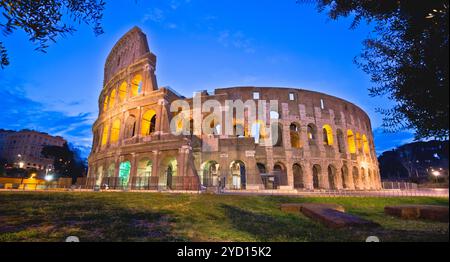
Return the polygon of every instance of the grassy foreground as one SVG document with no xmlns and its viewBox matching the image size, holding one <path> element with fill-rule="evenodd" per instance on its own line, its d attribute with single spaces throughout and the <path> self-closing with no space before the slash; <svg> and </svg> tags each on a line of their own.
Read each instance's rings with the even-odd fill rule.
<svg viewBox="0 0 450 262">
<path fill-rule="evenodd" d="M 424 221 L 406 221 L 384 215 L 383 211 L 384 205 L 405 204 L 420 204 L 449 205 L 448 199 L 420 197 L 412 198 L 312 198 L 269 196 L 195 195 L 183 194 L 135 193 L 116 192 L 62 193 L 51 192 L 47 193 L 35 192 L 0 192 L 0 241 L 63 241 L 67 236 L 74 235 L 79 237 L 81 241 L 363 241 L 370 235 L 378 236 L 383 241 L 449 241 L 448 223 Z M 343 205 L 348 212 L 376 222 L 382 225 L 380 229 L 355 230 L 332 230 L 312 221 L 301 214 L 291 214 L 280 212 L 279 203 L 308 202 L 337 203 Z"/>
</svg>

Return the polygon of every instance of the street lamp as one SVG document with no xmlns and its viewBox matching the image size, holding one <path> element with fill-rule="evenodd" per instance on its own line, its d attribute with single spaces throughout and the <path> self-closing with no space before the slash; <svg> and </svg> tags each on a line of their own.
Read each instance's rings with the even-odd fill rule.
<svg viewBox="0 0 450 262">
<path fill-rule="evenodd" d="M 435 181 L 437 184 L 438 180 L 438 177 L 442 174 L 437 170 L 432 169 L 432 170 L 431 174 L 435 177 Z"/>
</svg>

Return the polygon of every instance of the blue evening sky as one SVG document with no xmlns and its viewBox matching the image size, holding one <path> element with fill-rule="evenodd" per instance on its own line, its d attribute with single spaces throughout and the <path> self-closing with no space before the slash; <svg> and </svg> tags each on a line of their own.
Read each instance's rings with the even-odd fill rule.
<svg viewBox="0 0 450 262">
<path fill-rule="evenodd" d="M 410 131 L 387 135 L 380 129 L 381 117 L 374 108 L 390 106 L 387 99 L 369 97 L 367 89 L 371 86 L 369 77 L 353 64 L 353 59 L 362 50 L 362 41 L 370 34 L 370 27 L 364 24 L 353 30 L 349 29 L 351 19 L 329 20 L 325 13 L 318 13 L 313 4 L 296 4 L 295 0 L 272 1 L 268 0 L 225 1 L 195 0 L 121 0 L 107 2 L 103 20 L 104 34 L 97 37 L 87 25 L 80 25 L 77 32 L 50 45 L 46 54 L 34 51 L 35 46 L 29 42 L 23 32 L 18 31 L 6 38 L 0 38 L 8 50 L 11 65 L 0 71 L 0 128 L 19 130 L 29 128 L 65 137 L 68 141 L 81 148 L 86 156 L 89 152 L 92 139 L 91 126 L 98 114 L 98 96 L 102 87 L 103 67 L 107 54 L 117 40 L 136 24 L 146 33 L 151 51 L 157 55 L 157 77 L 159 86 L 169 86 L 186 96 L 191 96 L 194 91 L 241 85 L 297 87 L 331 94 L 352 102 L 363 108 L 371 118 L 374 131 L 376 148 L 378 153 L 412 140 L 413 135 Z"/>
</svg>

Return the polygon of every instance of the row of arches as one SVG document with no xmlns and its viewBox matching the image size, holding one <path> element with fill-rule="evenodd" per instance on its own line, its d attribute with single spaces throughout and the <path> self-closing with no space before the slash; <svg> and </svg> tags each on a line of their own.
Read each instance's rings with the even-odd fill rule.
<svg viewBox="0 0 450 262">
<path fill-rule="evenodd" d="M 111 123 L 106 123 L 103 125 L 103 129 L 101 137 L 101 146 L 107 145 L 109 137 L 109 143 L 114 144 L 118 142 L 120 138 L 121 132 L 125 132 L 123 133 L 123 139 L 127 139 L 136 136 L 138 131 L 137 128 L 138 128 L 137 117 L 133 114 L 129 114 L 124 122 L 124 126 L 123 131 L 121 129 L 122 122 L 120 118 L 113 119 Z M 140 125 L 140 135 L 145 136 L 153 134 L 156 130 L 156 124 L 157 116 L 154 110 L 150 109 L 143 113 L 142 118 Z"/>
<path fill-rule="evenodd" d="M 103 101 L 103 111 L 108 111 L 106 110 L 113 108 L 117 104 L 124 102 L 127 98 L 127 94 L 130 93 L 130 97 L 135 97 L 142 93 L 143 89 L 143 79 L 141 74 L 135 74 L 131 80 L 131 85 L 129 89 L 127 81 L 123 81 L 117 88 L 113 88 L 105 97 Z"/>
<path fill-rule="evenodd" d="M 116 173 L 116 164 L 112 163 L 108 165 L 99 165 L 96 169 L 93 175 L 94 183 L 95 186 L 106 187 L 142 189 L 149 189 L 150 185 L 153 188 L 165 188 L 172 189 L 173 185 L 173 177 L 177 176 L 177 161 L 175 157 L 167 157 L 160 162 L 160 168 L 158 174 L 153 174 L 153 161 L 146 157 L 139 160 L 136 167 L 136 173 L 133 175 L 132 163 L 128 160 L 120 162 Z"/>
<path fill-rule="evenodd" d="M 346 139 L 347 137 L 347 146 L 348 150 L 346 150 L 345 143 L 344 134 L 342 130 L 338 128 L 336 131 L 336 141 L 338 150 L 341 154 L 347 152 L 352 154 L 357 153 L 357 149 L 358 150 L 366 154 L 370 154 L 370 146 L 369 141 L 366 135 L 357 132 L 355 136 L 351 129 L 347 129 Z M 291 148 L 301 148 L 302 146 L 300 127 L 298 123 L 290 123 L 290 130 Z M 325 123 L 322 128 L 322 144 L 326 146 L 333 146 L 335 142 L 333 130 L 331 126 Z M 316 125 L 311 123 L 307 125 L 307 137 L 309 145 L 317 145 L 318 141 L 318 131 Z"/>
<path fill-rule="evenodd" d="M 379 189 L 379 176 L 376 171 L 369 168 L 359 167 L 353 166 L 350 173 L 347 165 L 343 165 L 339 170 L 333 164 L 327 165 L 325 172 L 320 164 L 316 164 L 312 165 L 311 171 L 312 183 L 310 186 L 306 178 L 307 171 L 298 163 L 292 164 L 293 183 L 294 189 L 355 189 L 359 190 L 366 189 Z M 247 180 L 246 166 L 244 162 L 240 160 L 235 160 L 230 163 L 229 170 L 224 173 L 217 161 L 213 160 L 209 160 L 204 162 L 200 167 L 199 175 L 201 184 L 205 186 L 219 186 L 231 189 L 245 189 Z M 288 186 L 288 173 L 287 168 L 282 162 L 276 162 L 273 167 L 272 171 L 268 171 L 265 164 L 257 162 L 257 168 L 261 181 L 265 189 L 278 189 L 282 186 Z"/>
</svg>

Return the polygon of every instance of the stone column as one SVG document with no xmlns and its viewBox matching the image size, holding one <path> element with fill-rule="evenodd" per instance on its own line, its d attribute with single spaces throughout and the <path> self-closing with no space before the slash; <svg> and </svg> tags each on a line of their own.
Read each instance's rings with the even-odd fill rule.
<svg viewBox="0 0 450 262">
<path fill-rule="evenodd" d="M 310 163 L 308 162 L 303 162 L 302 165 L 303 178 L 304 188 L 307 189 L 313 189 L 313 176 L 312 167 Z"/>
<path fill-rule="evenodd" d="M 140 106 L 138 106 L 138 112 L 136 120 L 135 137 L 139 138 L 141 136 L 141 132 L 142 116 L 143 112 L 142 111 L 142 107 Z"/>
<path fill-rule="evenodd" d="M 166 114 L 164 112 L 166 111 L 165 106 L 166 106 L 168 102 L 164 99 L 160 99 L 158 102 L 157 114 L 156 125 L 155 131 L 159 134 L 163 133 L 164 126 L 165 124 L 164 119 L 166 118 Z"/>
<path fill-rule="evenodd" d="M 123 113 L 122 111 L 121 124 L 120 128 L 119 139 L 118 144 L 119 146 L 123 144 L 123 139 L 125 138 L 126 124 L 127 113 L 125 110 Z"/>
</svg>

